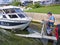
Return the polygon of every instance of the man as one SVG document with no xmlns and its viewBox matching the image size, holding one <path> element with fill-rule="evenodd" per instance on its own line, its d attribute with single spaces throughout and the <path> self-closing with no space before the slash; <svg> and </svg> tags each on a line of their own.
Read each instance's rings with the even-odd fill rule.
<svg viewBox="0 0 60 45">
<path fill-rule="evenodd" d="M 47 34 L 48 36 L 52 36 L 52 33 L 54 29 L 53 30 L 55 19 L 55 18 L 50 11 L 49 13 L 48 11 L 47 16 L 48 14 L 47 25 L 47 30 L 46 28 Z M 53 45 L 56 45 L 56 41 L 53 41 Z M 52 41 L 51 39 L 50 41 Z"/>
<path fill-rule="evenodd" d="M 47 22 L 47 27 L 46 32 L 47 30 L 47 35 L 50 35 L 48 36 L 52 35 L 53 27 L 54 27 L 55 17 L 51 15 L 53 14 L 50 12 L 47 13 L 48 17 Z"/>
<path fill-rule="evenodd" d="M 49 13 L 48 11 L 47 16 L 48 14 L 48 19 L 44 21 L 48 22 L 46 24 L 46 31 L 48 36 L 52 36 L 53 27 L 54 27 L 55 18 L 50 11 Z M 48 45 L 48 40 L 47 39 L 43 39 L 42 41 L 44 45 Z M 55 42 L 52 44 L 55 45 Z"/>
</svg>

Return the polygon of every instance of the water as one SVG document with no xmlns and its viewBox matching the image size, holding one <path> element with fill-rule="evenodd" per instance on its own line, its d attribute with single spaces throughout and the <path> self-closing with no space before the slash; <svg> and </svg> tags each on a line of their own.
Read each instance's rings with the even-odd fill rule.
<svg viewBox="0 0 60 45">
<path fill-rule="evenodd" d="M 10 31 L 12 33 L 17 34 L 15 33 L 20 34 L 29 34 L 30 32 L 33 33 L 32 31 L 34 30 L 40 32 L 41 32 L 42 25 L 39 23 L 37 23 L 31 22 L 29 26 L 30 30 L 30 31 L 26 29 L 22 31 L 23 30 L 15 30 L 17 31 L 8 30 L 6 31 Z"/>
<path fill-rule="evenodd" d="M 29 34 L 31 32 L 26 30 L 21 31 L 22 30 L 15 32 L 13 32 L 9 31 L 5 33 L 3 32 L 4 31 L 0 32 L 0 44 L 3 45 L 42 45 L 42 43 L 40 39 L 28 38 L 18 37 L 14 35 L 15 33 L 24 34 Z M 29 24 L 29 28 L 30 28 L 36 31 L 40 32 L 42 27 L 43 26 L 39 23 L 35 23 L 31 22 L 30 26 Z M 50 42 L 49 45 L 51 44 Z M 32 30 L 31 31 L 32 33 Z M 11 33 L 8 33 L 9 32 Z M 8 34 L 8 35 L 7 36 L 7 34 Z M 2 35 L 3 35 L 3 36 L 2 37 Z"/>
</svg>

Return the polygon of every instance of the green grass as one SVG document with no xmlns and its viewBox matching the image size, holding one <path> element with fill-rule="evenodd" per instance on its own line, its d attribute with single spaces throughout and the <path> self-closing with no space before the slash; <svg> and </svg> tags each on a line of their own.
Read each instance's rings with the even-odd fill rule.
<svg viewBox="0 0 60 45">
<path fill-rule="evenodd" d="M 60 6 L 45 6 L 47 7 L 42 7 L 29 10 L 25 11 L 28 12 L 32 12 L 43 13 L 51 12 L 55 14 L 60 14 Z"/>
</svg>

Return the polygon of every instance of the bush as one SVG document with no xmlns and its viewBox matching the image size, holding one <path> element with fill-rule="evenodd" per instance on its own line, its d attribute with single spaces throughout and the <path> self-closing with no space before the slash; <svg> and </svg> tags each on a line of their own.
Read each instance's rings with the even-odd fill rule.
<svg viewBox="0 0 60 45">
<path fill-rule="evenodd" d="M 21 5 L 21 2 L 13 2 L 12 5 L 15 6 Z"/>
<path fill-rule="evenodd" d="M 35 3 L 34 5 L 32 4 L 30 4 L 26 7 L 29 8 L 27 7 L 36 8 L 42 7 L 39 3 Z"/>
<path fill-rule="evenodd" d="M 27 7 L 27 8 L 30 7 L 31 8 L 35 8 L 33 4 L 29 4 Z"/>
<path fill-rule="evenodd" d="M 34 6 L 36 8 L 38 8 L 42 6 L 38 3 L 35 3 Z"/>
</svg>

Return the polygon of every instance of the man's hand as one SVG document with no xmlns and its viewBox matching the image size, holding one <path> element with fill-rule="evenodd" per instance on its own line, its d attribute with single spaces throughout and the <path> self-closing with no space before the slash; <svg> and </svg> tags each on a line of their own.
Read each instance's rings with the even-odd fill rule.
<svg viewBox="0 0 60 45">
<path fill-rule="evenodd" d="M 41 21 L 46 21 L 44 19 Z"/>
<path fill-rule="evenodd" d="M 60 36 L 59 37 L 60 39 Z"/>
<path fill-rule="evenodd" d="M 49 20 L 49 22 L 55 22 L 53 20 Z"/>
</svg>

